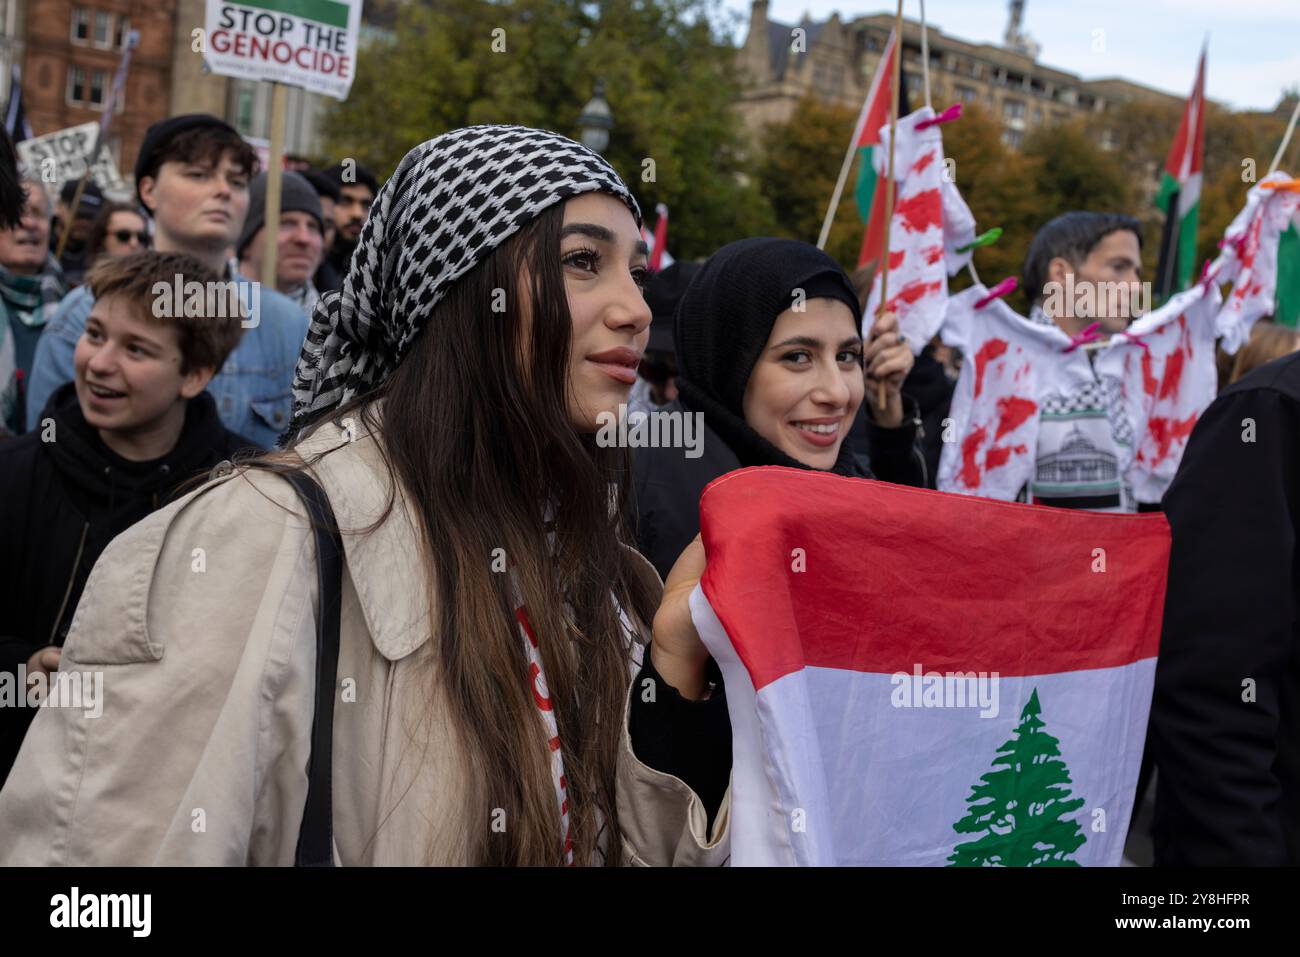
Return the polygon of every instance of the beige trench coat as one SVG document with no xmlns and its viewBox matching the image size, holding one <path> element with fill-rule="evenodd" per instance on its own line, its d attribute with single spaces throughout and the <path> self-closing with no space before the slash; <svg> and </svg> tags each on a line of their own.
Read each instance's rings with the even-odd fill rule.
<svg viewBox="0 0 1300 957">
<path fill-rule="evenodd" d="M 0 797 L 0 865 L 291 865 L 305 799 L 314 700 L 316 577 L 315 544 L 301 502 L 288 482 L 264 472 L 215 480 L 145 519 L 115 539 L 93 568 L 64 647 L 61 671 L 102 672 L 102 715 L 65 707 L 41 707 Z M 356 534 L 382 514 L 389 484 L 373 437 L 325 425 L 304 446 L 303 455 L 336 448 L 314 467 L 343 531 L 345 558 L 333 755 L 333 819 L 336 863 L 343 865 L 467 864 L 472 829 L 492 826 L 488 809 L 467 806 L 466 758 L 453 734 L 428 655 L 416 655 L 432 634 L 411 511 L 400 495 L 390 518 L 368 535 Z M 629 745 L 626 716 L 616 789 L 627 861 L 652 865 L 722 865 L 728 856 L 729 792 L 708 836 L 704 806 L 682 781 L 638 762 Z"/>
</svg>

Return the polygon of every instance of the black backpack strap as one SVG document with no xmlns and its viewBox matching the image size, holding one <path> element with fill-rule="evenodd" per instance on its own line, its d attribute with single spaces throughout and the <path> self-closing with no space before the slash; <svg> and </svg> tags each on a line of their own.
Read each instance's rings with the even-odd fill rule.
<svg viewBox="0 0 1300 957">
<path fill-rule="evenodd" d="M 316 645 L 317 649 L 315 703 L 308 774 L 308 789 L 295 856 L 295 866 L 333 867 L 332 812 L 332 743 L 340 638 L 340 614 L 343 564 L 344 560 L 341 537 L 328 497 L 319 484 L 304 472 L 290 472 L 284 476 L 296 489 L 307 508 L 314 530 L 318 563 L 319 600 L 316 619 Z"/>
</svg>

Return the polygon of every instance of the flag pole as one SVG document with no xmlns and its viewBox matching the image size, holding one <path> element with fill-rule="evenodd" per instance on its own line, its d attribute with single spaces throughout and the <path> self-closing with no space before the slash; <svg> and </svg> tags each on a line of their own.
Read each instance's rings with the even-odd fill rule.
<svg viewBox="0 0 1300 957">
<path fill-rule="evenodd" d="M 1292 137 L 1300 115 L 1300 98 L 1298 98 L 1285 131 L 1284 135 L 1270 166 L 1267 175 L 1274 173 L 1278 168 Z"/>
<path fill-rule="evenodd" d="M 267 174 L 266 200 L 263 233 L 263 251 L 260 281 L 264 288 L 276 289 L 277 258 L 281 203 L 283 138 L 286 121 L 287 95 L 288 87 L 282 83 L 273 81 L 270 141 Z"/>
<path fill-rule="evenodd" d="M 881 295 L 878 316 L 886 310 L 892 221 L 895 203 L 896 130 L 901 78 L 901 64 L 903 52 L 902 23 L 903 0 L 898 0 L 895 25 L 895 50 L 890 95 L 890 137 L 886 194 L 886 208 L 883 251 L 881 259 Z M 877 408 L 883 410 L 887 405 L 886 384 L 882 380 L 878 385 L 876 400 Z"/>
<path fill-rule="evenodd" d="M 104 104 L 98 130 L 90 154 L 85 158 L 86 168 L 76 187 L 69 215 L 70 220 L 75 220 L 87 181 L 97 160 L 116 109 L 117 102 L 123 90 L 132 54 L 139 42 L 140 35 L 138 30 L 130 30 L 124 39 L 123 50 L 107 99 Z M 55 253 L 55 259 L 61 260 L 71 231 L 72 221 L 64 225 Z"/>
<path fill-rule="evenodd" d="M 57 261 L 62 259 L 72 228 L 83 194 L 87 180 L 91 174 L 91 164 L 87 163 L 86 170 L 78 180 L 68 215 L 69 222 L 63 224 L 59 240 L 54 256 Z"/>
<path fill-rule="evenodd" d="M 823 221 L 817 245 L 819 249 L 824 249 L 846 180 L 866 124 L 875 91 L 875 80 L 873 76 L 873 81 L 864 100 L 855 123 L 854 129 L 833 193 L 829 207 Z M 886 45 L 886 51 L 892 51 L 896 39 L 892 34 Z"/>
<path fill-rule="evenodd" d="M 831 226 L 862 131 L 870 104 L 870 96 L 868 96 L 861 107 L 833 192 L 831 200 L 823 220 L 816 248 L 824 250 L 828 238 Z"/>
</svg>

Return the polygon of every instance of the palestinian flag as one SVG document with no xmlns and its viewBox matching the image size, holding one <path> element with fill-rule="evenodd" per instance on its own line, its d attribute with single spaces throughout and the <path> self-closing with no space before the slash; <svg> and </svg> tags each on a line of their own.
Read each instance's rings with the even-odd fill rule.
<svg viewBox="0 0 1300 957">
<path fill-rule="evenodd" d="M 760 468 L 735 471 L 709 484 L 700 501 L 707 570 L 691 598 L 692 619 L 723 673 L 734 739 L 730 814 L 732 862 L 738 865 L 1114 866 L 1120 863 L 1142 755 L 1163 609 L 1170 533 L 1163 515 L 1106 515 L 1005 503 L 796 469 Z"/>
<path fill-rule="evenodd" d="M 657 222 L 652 236 L 643 224 L 642 230 L 643 236 L 650 251 L 649 257 L 648 268 L 651 272 L 657 272 L 672 264 L 674 260 L 672 256 L 668 254 L 666 247 L 666 239 L 669 215 L 667 206 L 660 202 L 656 207 Z"/>
<path fill-rule="evenodd" d="M 896 49 L 896 38 L 892 30 L 855 126 L 854 140 L 858 156 L 858 173 L 855 194 L 859 214 L 865 226 L 863 243 L 858 262 L 858 267 L 880 259 L 884 240 L 885 206 L 886 190 L 883 186 L 883 177 L 877 175 L 871 152 L 881 144 L 880 128 L 888 124 L 890 115 L 890 97 Z M 908 111 L 900 106 L 900 116 Z"/>
<path fill-rule="evenodd" d="M 1280 237 L 1277 260 L 1277 278 L 1274 320 L 1280 324 L 1296 328 L 1300 319 L 1300 229 L 1297 225 L 1297 220 L 1293 220 L 1290 226 Z"/>
<path fill-rule="evenodd" d="M 1154 292 L 1157 297 L 1162 299 L 1187 287 L 1193 275 L 1196 253 L 1196 239 L 1201 189 L 1205 114 L 1204 88 L 1206 55 L 1204 47 L 1199 59 L 1195 84 L 1186 105 L 1175 139 L 1168 156 L 1156 200 L 1157 205 L 1167 216 L 1161 245 Z"/>
</svg>

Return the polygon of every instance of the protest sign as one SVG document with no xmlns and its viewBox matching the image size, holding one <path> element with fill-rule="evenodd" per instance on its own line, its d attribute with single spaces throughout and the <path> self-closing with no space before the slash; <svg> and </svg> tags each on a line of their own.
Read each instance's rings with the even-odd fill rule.
<svg viewBox="0 0 1300 957">
<path fill-rule="evenodd" d="M 100 123 L 88 122 L 17 143 L 16 148 L 25 167 L 55 191 L 65 182 L 80 178 L 86 172 L 86 158 L 90 155 L 99 134 Z M 129 193 L 111 154 L 101 149 L 91 169 L 96 184 L 107 193 Z"/>
<path fill-rule="evenodd" d="M 344 100 L 348 95 L 355 72 L 362 0 L 245 0 L 237 3 L 226 0 L 208 0 L 206 8 L 204 57 L 210 71 L 219 75 L 283 83 Z"/>
</svg>

